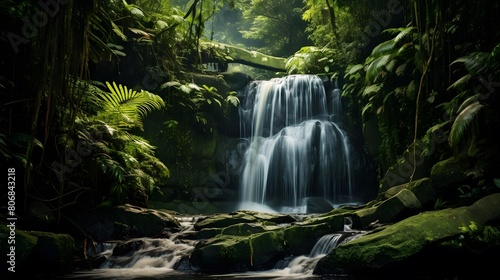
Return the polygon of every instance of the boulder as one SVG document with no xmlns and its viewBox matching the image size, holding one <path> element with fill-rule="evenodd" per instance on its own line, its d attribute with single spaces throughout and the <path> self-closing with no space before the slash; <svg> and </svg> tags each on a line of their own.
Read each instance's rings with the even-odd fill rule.
<svg viewBox="0 0 500 280">
<path fill-rule="evenodd" d="M 250 211 L 240 211 L 231 213 L 215 215 L 199 221 L 195 225 L 198 231 L 184 237 L 198 239 L 201 235 L 209 238 L 198 242 L 189 261 L 203 273 L 227 273 L 271 269 L 275 264 L 286 256 L 308 254 L 319 238 L 324 235 L 335 231 L 331 224 L 332 218 L 328 217 L 313 222 L 300 224 L 296 219 L 288 215 L 266 213 Z"/>
<path fill-rule="evenodd" d="M 307 198 L 306 199 L 306 212 L 309 213 L 324 213 L 329 212 L 334 209 L 330 202 L 329 202 L 323 198 L 319 197 L 309 197 Z"/>
<path fill-rule="evenodd" d="M 364 228 L 373 222 L 390 223 L 398 221 L 416 213 L 421 210 L 422 206 L 419 200 L 412 191 L 405 189 L 401 189 L 399 192 L 391 197 L 372 206 L 355 211 L 353 218 L 353 226 L 357 228 Z"/>
<path fill-rule="evenodd" d="M 453 156 L 445 160 L 441 161 L 437 163 L 432 167 L 430 177 L 432 180 L 434 187 L 438 190 L 444 190 L 451 187 L 456 186 L 462 182 L 467 179 L 467 171 L 474 167 L 474 162 L 471 158 L 466 155 L 461 155 Z"/>
<path fill-rule="evenodd" d="M 341 245 L 319 261 L 315 269 L 315 274 L 329 274 L 346 273 L 350 275 L 363 275 L 405 278 L 429 275 L 445 277 L 460 275 L 476 276 L 483 272 L 490 273 L 497 270 L 497 264 L 494 263 L 500 250 L 500 193 L 496 193 L 480 199 L 472 205 L 435 211 L 424 212 L 388 226 L 381 230 L 361 237 L 357 239 Z"/>
<path fill-rule="evenodd" d="M 249 211 L 243 211 L 242 211 L 213 215 L 200 220 L 194 225 L 196 230 L 199 230 L 203 228 L 223 228 L 228 227 L 232 225 L 243 223 L 257 223 L 257 222 L 274 224 L 291 223 L 297 221 L 292 216 L 285 214 L 280 214 L 268 213 Z"/>
<path fill-rule="evenodd" d="M 221 235 L 198 244 L 192 254 L 190 260 L 193 265 L 205 273 L 219 273 L 242 272 L 252 270 L 260 270 L 269 269 L 273 267 L 275 263 L 285 256 L 285 252 L 282 233 L 279 231 L 269 231 L 266 232 L 244 236 Z"/>
<path fill-rule="evenodd" d="M 85 233 L 96 241 L 106 241 L 116 239 L 125 239 L 133 237 L 153 237 L 163 233 L 165 231 L 178 231 L 181 227 L 180 223 L 170 214 L 160 211 L 128 205 L 113 207 L 103 207 L 88 213 L 83 214 L 75 219 Z"/>
<path fill-rule="evenodd" d="M 413 192 L 422 205 L 426 205 L 435 201 L 436 199 L 436 192 L 433 187 L 431 178 L 423 178 L 418 180 L 417 180 L 390 188 L 384 193 L 384 197 L 387 198 L 393 197 L 403 189 L 407 189 Z"/>
<path fill-rule="evenodd" d="M 15 229 L 15 244 L 10 244 L 14 246 L 15 260 L 15 276 L 22 277 L 37 276 L 45 276 L 49 277 L 56 276 L 61 276 L 70 273 L 74 268 L 73 259 L 77 253 L 75 240 L 70 235 L 57 233 L 38 231 L 28 231 Z M 0 238 L 5 241 L 12 231 L 5 225 L 0 225 Z M 11 246 L 0 246 L 0 253 L 5 256 L 10 253 Z M 7 263 L 3 263 L 2 270 L 7 271 L 6 265 L 11 266 Z"/>
</svg>

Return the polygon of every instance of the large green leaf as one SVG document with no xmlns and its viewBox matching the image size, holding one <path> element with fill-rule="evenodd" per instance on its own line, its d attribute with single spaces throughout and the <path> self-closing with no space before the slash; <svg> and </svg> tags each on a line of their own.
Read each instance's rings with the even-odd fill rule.
<svg viewBox="0 0 500 280">
<path fill-rule="evenodd" d="M 377 58 L 369 64 L 369 65 L 367 69 L 366 79 L 368 83 L 376 82 L 376 78 L 380 75 L 387 65 L 390 60 L 391 55 L 387 54 Z"/>
</svg>

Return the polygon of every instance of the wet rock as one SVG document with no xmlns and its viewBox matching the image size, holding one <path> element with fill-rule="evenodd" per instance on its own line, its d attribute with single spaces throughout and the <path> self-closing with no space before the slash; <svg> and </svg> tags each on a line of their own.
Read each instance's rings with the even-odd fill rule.
<svg viewBox="0 0 500 280">
<path fill-rule="evenodd" d="M 118 243 L 113 250 L 112 256 L 125 256 L 130 254 L 134 252 L 140 248 L 144 243 L 144 241 L 140 240 L 128 240 L 130 241 L 122 242 Z"/>
<path fill-rule="evenodd" d="M 76 269 L 74 270 L 88 270 L 100 268 L 102 264 L 106 261 L 106 256 L 105 256 L 101 254 L 97 255 L 91 256 L 85 259 L 76 259 L 75 261 L 75 265 Z"/>
<path fill-rule="evenodd" d="M 307 213 L 324 213 L 329 212 L 334 209 L 331 203 L 320 197 L 309 197 L 307 198 L 306 199 L 306 208 Z"/>
</svg>

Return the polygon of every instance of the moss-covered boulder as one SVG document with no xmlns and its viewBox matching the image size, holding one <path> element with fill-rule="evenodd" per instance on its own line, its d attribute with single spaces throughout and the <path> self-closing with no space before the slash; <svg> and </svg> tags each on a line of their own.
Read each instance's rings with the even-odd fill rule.
<svg viewBox="0 0 500 280">
<path fill-rule="evenodd" d="M 462 154 L 462 155 L 453 156 L 445 160 L 439 162 L 434 165 L 431 170 L 430 178 L 432 179 L 434 187 L 439 190 L 444 190 L 456 186 L 462 182 L 467 179 L 467 171 L 474 167 L 474 160 L 466 155 Z"/>
<path fill-rule="evenodd" d="M 197 231 L 184 237 L 200 240 L 200 237 L 209 237 L 198 243 L 192 254 L 191 263 L 201 271 L 207 273 L 225 273 L 269 269 L 273 268 L 275 264 L 286 256 L 308 254 L 319 238 L 324 235 L 343 229 L 343 217 L 330 214 L 311 220 L 299 222 L 294 217 L 284 214 L 267 213 L 251 211 L 239 211 L 230 213 L 214 215 L 199 221 L 194 225 Z M 336 211 L 340 216 L 344 211 Z"/>
<path fill-rule="evenodd" d="M 387 190 L 384 195 L 385 198 L 389 198 L 394 196 L 398 194 L 402 189 L 407 189 L 414 193 L 418 200 L 420 201 L 421 205 L 427 205 L 435 201 L 436 197 L 436 192 L 432 184 L 432 180 L 429 178 L 423 178 L 421 179 L 393 187 Z"/>
<path fill-rule="evenodd" d="M 0 248 L 1 255 L 7 256 L 7 261 L 2 264 L 3 271 L 11 273 L 17 277 L 23 277 L 40 276 L 48 277 L 55 276 L 60 276 L 69 273 L 73 270 L 73 260 L 77 252 L 75 241 L 70 235 L 56 233 L 37 231 L 29 231 L 14 229 L 15 235 L 11 235 L 11 229 L 5 225 L 0 225 L 0 238 L 4 241 L 8 240 L 8 236 L 14 236 L 15 243 L 9 244 L 6 241 Z M 13 266 L 8 261 L 13 261 L 15 273 L 7 271 L 7 268 Z"/>
<path fill-rule="evenodd" d="M 497 269 L 487 265 L 497 258 L 496 254 L 500 252 L 500 236 L 498 228 L 500 217 L 500 192 L 483 198 L 470 206 L 426 212 L 413 216 L 380 230 L 339 246 L 319 262 L 315 270 L 315 274 L 333 274 L 337 273 L 360 274 L 392 276 L 397 275 L 401 278 L 414 277 L 420 275 L 438 275 L 435 273 L 466 273 L 470 272 L 481 273 L 480 269 Z"/>
<path fill-rule="evenodd" d="M 114 207 L 103 207 L 88 213 L 83 214 L 75 219 L 84 232 L 96 241 L 106 241 L 116 239 L 121 239 L 135 237 L 152 237 L 161 234 L 164 230 L 173 231 L 177 231 L 182 227 L 174 216 L 168 213 L 161 211 L 138 207 L 130 205 L 125 205 Z"/>
<path fill-rule="evenodd" d="M 238 211 L 235 212 L 220 214 L 209 216 L 200 220 L 194 225 L 195 229 L 199 230 L 205 228 L 224 228 L 228 227 L 232 225 L 243 223 L 258 223 L 256 222 L 272 224 L 291 223 L 296 221 L 296 219 L 289 215 L 285 214 L 280 214 L 268 213 L 249 211 Z"/>
<path fill-rule="evenodd" d="M 285 251 L 283 239 L 283 235 L 281 231 L 269 231 L 246 236 L 221 235 L 211 239 L 198 243 L 190 258 L 191 263 L 201 271 L 207 273 L 218 273 L 241 272 L 245 271 L 269 269 L 273 267 L 275 263 L 285 256 Z"/>
<path fill-rule="evenodd" d="M 384 223 L 389 223 L 398 221 L 414 214 L 421 210 L 422 206 L 419 200 L 412 191 L 405 189 L 401 189 L 398 193 L 387 199 L 377 203 L 372 206 L 361 209 L 354 212 L 353 221 L 355 228 L 364 228 L 373 222 Z"/>
</svg>

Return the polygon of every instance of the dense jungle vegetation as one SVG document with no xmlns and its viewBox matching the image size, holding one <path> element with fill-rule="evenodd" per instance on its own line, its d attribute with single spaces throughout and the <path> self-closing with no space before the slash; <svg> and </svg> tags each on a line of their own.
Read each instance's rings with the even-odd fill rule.
<svg viewBox="0 0 500 280">
<path fill-rule="evenodd" d="M 187 149 L 191 140 L 187 129 L 195 129 L 209 133 L 221 128 L 214 122 L 214 115 L 239 105 L 234 93 L 224 94 L 214 87 L 193 83 L 192 73 L 205 73 L 203 62 L 208 55 L 221 63 L 230 63 L 232 58 L 201 43 L 212 40 L 287 59 L 287 73 L 274 73 L 243 66 L 231 66 L 231 71 L 244 71 L 255 79 L 298 73 L 320 74 L 339 79 L 346 109 L 353 124 L 361 131 L 374 126 L 380 136 L 373 154 L 381 179 L 388 169 L 432 127 L 442 124 L 447 149 L 440 151 L 443 157 L 452 154 L 462 154 L 475 163 L 470 172 L 471 183 L 463 193 L 479 195 L 499 186 L 500 139 L 497 132 L 500 124 L 499 101 L 500 73 L 500 2 L 493 0 L 469 1 L 408 0 L 360 1 L 344 0 L 184 0 L 28 1 L 1 0 L 0 4 L 2 53 L 0 79 L 0 156 L 6 167 L 16 168 L 16 192 L 19 211 L 29 211 L 29 205 L 42 202 L 46 210 L 60 218 L 76 209 L 126 203 L 147 206 L 149 197 L 174 174 L 172 166 L 168 166 L 156 156 L 156 148 L 143 135 L 143 119 L 152 112 L 161 113 L 167 120 L 161 130 L 170 141 L 163 144 L 180 154 L 179 165 L 188 168 L 189 160 L 182 157 L 182 144 Z"/>
</svg>

